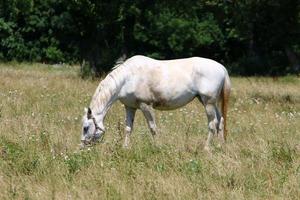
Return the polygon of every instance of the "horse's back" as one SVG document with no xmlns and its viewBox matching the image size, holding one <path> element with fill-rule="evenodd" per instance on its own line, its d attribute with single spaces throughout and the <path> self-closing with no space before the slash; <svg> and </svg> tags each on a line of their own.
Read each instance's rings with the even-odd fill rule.
<svg viewBox="0 0 300 200">
<path fill-rule="evenodd" d="M 172 60 L 157 60 L 143 56 L 134 56 L 126 61 L 124 64 L 127 68 L 129 72 L 128 79 L 121 92 L 121 99 L 126 102 L 132 105 L 140 101 L 145 102 L 151 102 L 158 105 L 157 107 L 170 109 L 182 106 L 192 100 L 195 96 L 200 95 L 213 96 L 220 91 L 218 91 L 223 82 L 224 68 L 221 64 L 209 59 L 196 57 Z"/>
<path fill-rule="evenodd" d="M 180 70 L 184 70 L 186 73 L 193 68 L 197 69 L 205 74 L 210 73 L 223 73 L 225 69 L 224 66 L 217 62 L 211 59 L 199 57 L 194 57 L 177 59 L 165 60 L 159 60 L 140 55 L 136 55 L 126 60 L 124 64 L 128 66 L 128 68 L 139 69 L 143 69 L 148 68 L 156 70 L 158 70 L 154 68 L 167 68 L 163 70 L 172 70 L 175 68 L 179 68 Z"/>
</svg>

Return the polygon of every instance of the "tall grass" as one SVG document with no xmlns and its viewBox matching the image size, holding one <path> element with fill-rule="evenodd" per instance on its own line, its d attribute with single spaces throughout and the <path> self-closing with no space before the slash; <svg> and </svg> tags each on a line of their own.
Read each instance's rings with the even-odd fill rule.
<svg viewBox="0 0 300 200">
<path fill-rule="evenodd" d="M 116 103 L 109 112 L 105 122 L 107 131 L 104 142 L 83 151 L 79 151 L 81 120 L 84 107 L 89 105 L 90 100 L 100 80 L 83 80 L 78 77 L 77 68 L 72 67 L 54 68 L 46 65 L 14 64 L 1 64 L 0 72 L 0 199 L 299 199 L 300 193 L 300 79 L 296 77 L 284 77 L 274 80 L 270 78 L 232 78 L 233 86 L 229 112 L 229 136 L 225 147 L 214 146 L 212 156 L 203 151 L 204 143 L 207 137 L 206 116 L 200 103 L 196 101 L 178 110 L 167 112 L 155 111 L 160 133 L 153 142 L 142 114 L 138 111 L 131 141 L 131 147 L 128 151 L 123 149 L 124 108 L 120 103 Z"/>
</svg>

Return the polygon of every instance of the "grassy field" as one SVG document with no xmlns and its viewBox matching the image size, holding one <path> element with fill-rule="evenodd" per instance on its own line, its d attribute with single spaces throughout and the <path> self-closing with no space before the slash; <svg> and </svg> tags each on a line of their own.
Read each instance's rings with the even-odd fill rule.
<svg viewBox="0 0 300 200">
<path fill-rule="evenodd" d="M 107 131 L 104 142 L 83 151 L 79 151 L 82 113 L 88 104 L 100 80 L 84 80 L 80 79 L 76 68 L 68 67 L 61 68 L 43 65 L 15 64 L 0 64 L 0 199 L 174 199 L 300 199 L 300 78 L 291 76 L 276 79 L 268 78 L 232 78 L 233 87 L 229 112 L 229 136 L 225 147 L 219 148 L 215 139 L 211 156 L 203 150 L 207 134 L 207 122 L 203 107 L 196 100 L 187 106 L 171 112 L 156 111 L 159 133 L 154 144 L 141 112 L 137 113 L 131 148 L 127 150 L 123 150 L 124 107 L 119 103 L 114 104 L 105 121 Z"/>
</svg>

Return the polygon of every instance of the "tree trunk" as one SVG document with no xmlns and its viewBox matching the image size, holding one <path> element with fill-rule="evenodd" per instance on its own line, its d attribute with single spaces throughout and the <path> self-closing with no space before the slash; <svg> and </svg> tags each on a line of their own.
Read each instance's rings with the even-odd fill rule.
<svg viewBox="0 0 300 200">
<path fill-rule="evenodd" d="M 285 52 L 290 63 L 292 67 L 293 72 L 295 73 L 299 73 L 300 71 L 300 65 L 299 58 L 297 56 L 289 46 L 286 46 L 285 48 Z"/>
</svg>

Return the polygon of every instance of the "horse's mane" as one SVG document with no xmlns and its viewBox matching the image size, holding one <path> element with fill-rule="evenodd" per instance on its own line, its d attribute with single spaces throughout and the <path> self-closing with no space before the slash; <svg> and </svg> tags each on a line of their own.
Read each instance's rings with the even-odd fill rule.
<svg viewBox="0 0 300 200">
<path fill-rule="evenodd" d="M 111 70 L 110 72 L 122 65 L 125 61 L 127 56 L 125 55 L 127 54 L 123 54 L 123 55 L 119 57 L 116 61 L 114 66 Z"/>
<path fill-rule="evenodd" d="M 90 107 L 94 112 L 101 112 L 103 106 L 106 105 L 110 98 L 115 94 L 122 84 L 125 76 L 126 75 L 126 71 L 124 68 L 124 64 L 125 60 L 123 58 L 117 60 L 116 63 L 112 69 L 107 75 L 100 83 L 97 88 L 95 93 L 94 94 L 91 102 Z"/>
</svg>

